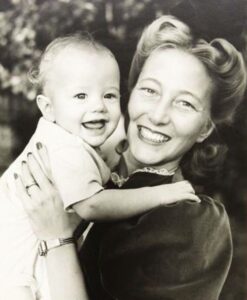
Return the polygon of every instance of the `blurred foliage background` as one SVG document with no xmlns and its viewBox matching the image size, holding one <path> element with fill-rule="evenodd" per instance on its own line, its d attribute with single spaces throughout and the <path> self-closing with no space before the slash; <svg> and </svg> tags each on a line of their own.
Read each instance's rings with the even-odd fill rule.
<svg viewBox="0 0 247 300">
<path fill-rule="evenodd" d="M 189 24 L 197 34 L 209 39 L 216 37 L 224 37 L 234 44 L 243 54 L 247 63 L 247 9 L 246 0 L 118 0 L 0 0 L 0 137 L 1 141 L 0 150 L 0 174 L 23 148 L 33 132 L 39 116 L 35 103 L 36 91 L 28 81 L 27 74 L 31 67 L 38 62 L 41 52 L 50 41 L 56 37 L 80 31 L 88 31 L 111 49 L 115 53 L 120 65 L 122 76 L 122 86 L 123 104 L 126 103 L 127 92 L 126 85 L 130 63 L 137 41 L 138 37 L 145 26 L 160 15 L 168 13 L 174 14 Z M 234 249 L 234 257 L 231 269 L 220 300 L 242 300 L 247 299 L 246 283 L 247 253 L 246 215 L 247 187 L 247 96 L 236 117 L 235 123 L 221 132 L 222 137 L 229 147 L 227 157 L 223 168 L 208 187 L 208 192 L 222 199 L 230 216 L 233 231 Z"/>
</svg>

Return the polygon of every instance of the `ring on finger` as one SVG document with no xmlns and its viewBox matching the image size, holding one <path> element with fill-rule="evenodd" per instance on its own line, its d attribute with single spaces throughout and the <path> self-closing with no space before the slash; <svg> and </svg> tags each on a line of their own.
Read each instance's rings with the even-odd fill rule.
<svg viewBox="0 0 247 300">
<path fill-rule="evenodd" d="M 25 186 L 25 187 L 28 193 L 28 191 L 32 186 L 37 186 L 39 185 L 35 182 L 34 182 L 32 183 L 31 183 Z"/>
</svg>

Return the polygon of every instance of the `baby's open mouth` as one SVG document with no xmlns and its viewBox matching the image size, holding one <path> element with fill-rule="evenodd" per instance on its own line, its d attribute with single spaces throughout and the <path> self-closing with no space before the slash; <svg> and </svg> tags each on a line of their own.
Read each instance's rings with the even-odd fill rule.
<svg viewBox="0 0 247 300">
<path fill-rule="evenodd" d="M 106 120 L 93 120 L 95 121 L 90 121 L 82 123 L 83 124 L 81 125 L 87 129 L 101 129 L 105 126 L 106 122 Z"/>
<path fill-rule="evenodd" d="M 167 142 L 171 139 L 171 137 L 165 134 L 158 132 L 152 130 L 146 127 L 140 126 L 138 126 L 138 129 L 140 137 L 148 142 L 159 144 L 161 144 Z"/>
</svg>

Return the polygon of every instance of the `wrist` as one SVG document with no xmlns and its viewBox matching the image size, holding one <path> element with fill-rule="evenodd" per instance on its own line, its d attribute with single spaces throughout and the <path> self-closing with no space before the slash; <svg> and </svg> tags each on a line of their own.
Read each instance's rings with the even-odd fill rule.
<svg viewBox="0 0 247 300">
<path fill-rule="evenodd" d="M 149 196 L 155 203 L 159 202 L 157 203 L 163 204 L 164 200 L 164 196 L 165 192 L 164 185 L 156 185 L 158 186 L 144 187 L 143 194 Z"/>
<path fill-rule="evenodd" d="M 71 230 L 66 230 L 62 232 L 55 232 L 51 233 L 53 232 L 44 233 L 37 235 L 37 236 L 40 241 L 43 240 L 47 241 L 52 240 L 58 239 L 60 238 L 64 239 L 72 237 L 74 232 Z"/>
<path fill-rule="evenodd" d="M 68 245 L 75 245 L 75 241 L 74 237 L 70 236 L 71 237 L 63 238 L 50 239 L 44 240 L 40 240 L 40 242 L 38 248 L 38 252 L 40 256 L 46 256 L 48 252 L 56 248 L 59 248 Z"/>
</svg>

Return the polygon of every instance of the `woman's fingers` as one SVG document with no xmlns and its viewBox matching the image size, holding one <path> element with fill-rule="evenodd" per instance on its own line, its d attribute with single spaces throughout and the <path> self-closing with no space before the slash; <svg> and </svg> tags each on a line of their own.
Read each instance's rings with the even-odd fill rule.
<svg viewBox="0 0 247 300">
<path fill-rule="evenodd" d="M 48 192 L 50 188 L 51 184 L 48 177 L 46 175 L 43 170 L 41 166 L 31 152 L 30 154 L 29 152 L 27 160 L 28 164 L 28 167 L 30 171 L 29 173 L 30 173 L 34 180 L 38 185 L 41 190 L 45 192 L 46 191 Z M 23 175 L 24 176 L 25 176 L 24 172 Z"/>
<path fill-rule="evenodd" d="M 37 182 L 33 176 L 32 175 L 30 171 L 26 161 L 23 161 L 22 164 L 22 169 L 21 167 L 22 173 L 22 181 L 28 195 L 30 195 L 30 192 L 33 191 L 40 189 L 39 188 L 39 186 Z"/>
<path fill-rule="evenodd" d="M 16 188 L 16 193 L 21 200 L 22 202 L 22 204 L 25 210 L 28 211 L 30 208 L 31 200 L 23 183 L 19 175 L 15 173 L 14 175 Z"/>
<path fill-rule="evenodd" d="M 49 178 L 50 181 L 52 181 L 51 169 L 50 164 L 48 152 L 46 147 L 40 142 L 39 141 L 36 145 L 38 152 L 39 157 L 42 162 L 43 165 L 48 178 Z"/>
</svg>

